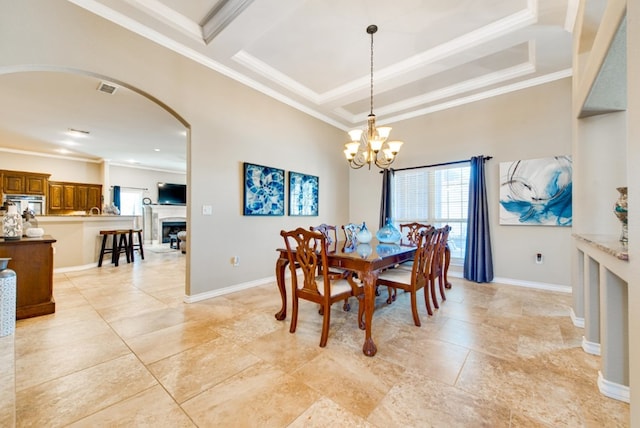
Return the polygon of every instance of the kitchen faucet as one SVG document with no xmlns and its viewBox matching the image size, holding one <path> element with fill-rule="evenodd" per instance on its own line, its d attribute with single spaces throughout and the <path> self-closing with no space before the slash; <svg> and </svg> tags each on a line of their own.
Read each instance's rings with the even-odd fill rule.
<svg viewBox="0 0 640 428">
<path fill-rule="evenodd" d="M 94 210 L 98 211 L 97 212 L 97 216 L 98 215 L 102 214 L 100 213 L 100 209 L 97 207 L 92 207 L 89 214 L 92 215 L 94 214 Z"/>
</svg>

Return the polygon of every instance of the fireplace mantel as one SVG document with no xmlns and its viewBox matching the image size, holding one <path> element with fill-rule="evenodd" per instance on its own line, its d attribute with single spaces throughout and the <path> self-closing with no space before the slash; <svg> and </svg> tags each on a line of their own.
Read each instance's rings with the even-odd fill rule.
<svg viewBox="0 0 640 428">
<path fill-rule="evenodd" d="M 165 221 L 182 221 L 186 222 L 186 206 L 172 205 L 157 205 L 145 205 L 143 212 L 143 235 L 146 244 L 156 245 L 162 243 L 161 230 L 162 232 L 162 223 Z"/>
</svg>

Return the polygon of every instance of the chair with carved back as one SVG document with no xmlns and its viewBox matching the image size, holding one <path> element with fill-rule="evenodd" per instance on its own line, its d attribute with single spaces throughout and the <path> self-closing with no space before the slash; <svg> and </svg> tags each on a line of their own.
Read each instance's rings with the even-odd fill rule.
<svg viewBox="0 0 640 428">
<path fill-rule="evenodd" d="M 418 240 L 422 231 L 425 231 L 433 228 L 433 226 L 426 224 L 415 222 L 410 223 L 402 224 L 399 225 L 402 237 L 399 245 L 418 246 Z M 413 269 L 412 268 L 413 260 L 410 260 L 398 265 L 397 268 L 409 270 Z"/>
<path fill-rule="evenodd" d="M 446 301 L 444 271 L 446 263 L 446 251 L 449 233 L 452 228 L 448 225 L 443 226 L 443 227 L 436 229 L 436 243 L 433 255 L 433 260 L 431 264 L 431 272 L 429 276 L 429 286 L 434 307 L 439 310 L 439 304 L 436 295 L 436 281 L 438 282 L 438 286 L 440 293 L 441 301 Z"/>
<path fill-rule="evenodd" d="M 345 246 L 355 246 L 357 243 L 356 233 L 358 232 L 359 226 L 354 223 L 348 223 L 341 226 L 343 230 L 345 237 Z"/>
<path fill-rule="evenodd" d="M 291 274 L 292 294 L 292 314 L 290 332 L 294 334 L 297 326 L 299 299 L 303 299 L 319 304 L 321 308 L 320 312 L 323 317 L 323 323 L 320 343 L 320 347 L 324 347 L 327 342 L 330 323 L 331 305 L 336 302 L 347 300 L 354 295 L 359 300 L 363 298 L 363 287 L 355 282 L 351 275 L 342 276 L 338 279 L 332 278 L 326 269 L 321 269 L 322 274 L 318 275 L 320 265 L 328 265 L 326 238 L 321 232 L 298 228 L 291 231 L 281 231 L 281 235 L 285 241 Z M 358 324 L 362 319 L 364 305 L 359 303 L 358 308 Z M 298 277 L 298 270 L 302 272 L 301 278 Z"/>
<path fill-rule="evenodd" d="M 312 231 L 318 231 L 322 233 L 325 237 L 325 241 L 328 252 L 335 252 L 337 248 L 337 226 L 324 223 L 317 226 L 311 226 L 310 229 Z M 329 269 L 329 273 L 332 279 L 337 279 L 351 273 L 348 271 L 332 269 Z M 350 308 L 348 301 L 349 300 L 345 300 L 343 308 L 347 312 Z M 322 275 L 322 265 L 319 265 L 318 275 Z"/>
<path fill-rule="evenodd" d="M 429 281 L 431 269 L 431 264 L 433 260 L 433 252 L 435 248 L 435 238 L 436 234 L 434 228 L 430 228 L 422 231 L 418 234 L 417 246 L 418 245 L 414 258 L 414 262 L 411 271 L 403 269 L 390 269 L 383 272 L 378 277 L 377 284 L 389 287 L 395 289 L 400 289 L 410 293 L 411 306 L 414 323 L 417 327 L 421 325 L 418 313 L 417 302 L 417 292 L 421 289 L 423 289 L 425 304 L 428 314 L 433 315 L 429 299 Z"/>
</svg>

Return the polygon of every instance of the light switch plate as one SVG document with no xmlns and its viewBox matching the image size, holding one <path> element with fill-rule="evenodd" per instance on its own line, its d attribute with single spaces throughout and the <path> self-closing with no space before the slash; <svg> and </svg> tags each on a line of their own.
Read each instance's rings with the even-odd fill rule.
<svg viewBox="0 0 640 428">
<path fill-rule="evenodd" d="M 212 206 L 210 205 L 203 205 L 202 208 L 202 214 L 205 215 L 212 215 Z"/>
</svg>

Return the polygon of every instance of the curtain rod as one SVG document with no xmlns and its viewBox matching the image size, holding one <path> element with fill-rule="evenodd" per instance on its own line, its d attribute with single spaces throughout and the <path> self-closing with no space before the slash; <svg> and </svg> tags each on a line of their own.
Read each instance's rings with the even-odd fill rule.
<svg viewBox="0 0 640 428">
<path fill-rule="evenodd" d="M 132 187 L 126 186 L 119 186 L 119 187 L 128 189 L 141 190 L 146 191 L 149 189 L 147 188 Z M 110 189 L 112 189 L 116 186 L 110 186 Z"/>
<path fill-rule="evenodd" d="M 416 169 L 443 166 L 457 164 L 461 163 L 470 162 L 470 158 L 465 160 L 451 161 L 450 162 L 440 163 L 428 165 L 419 166 L 402 168 L 394 169 L 391 168 L 392 171 L 399 171 Z M 492 156 L 484 156 L 483 160 L 485 161 L 488 160 L 492 159 Z"/>
</svg>

